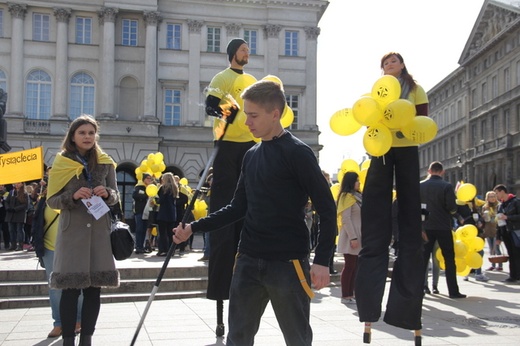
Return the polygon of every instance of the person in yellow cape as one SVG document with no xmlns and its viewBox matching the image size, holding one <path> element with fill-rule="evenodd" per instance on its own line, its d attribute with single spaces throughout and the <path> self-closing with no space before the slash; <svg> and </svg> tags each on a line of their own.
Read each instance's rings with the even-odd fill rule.
<svg viewBox="0 0 520 346">
<path fill-rule="evenodd" d="M 62 144 L 62 152 L 57 154 L 50 171 L 47 195 L 47 203 L 49 207 L 60 210 L 55 248 L 54 267 L 50 279 L 50 288 L 63 290 L 60 303 L 60 313 L 62 324 L 63 346 L 75 346 L 75 330 L 78 296 L 83 292 L 80 344 L 87 346 L 91 344 L 100 308 L 100 295 L 101 287 L 119 287 L 119 273 L 115 266 L 110 240 L 111 220 L 110 213 L 94 216 L 86 207 L 87 199 L 94 205 L 102 203 L 112 206 L 119 202 L 119 193 L 117 187 L 115 165 L 112 159 L 102 151 L 97 143 L 99 130 L 97 122 L 90 116 L 82 115 L 72 122 Z"/>
<path fill-rule="evenodd" d="M 337 202 L 338 227 L 339 233 L 338 246 L 337 251 L 344 254 L 344 266 L 341 273 L 341 281 L 342 303 L 351 304 L 355 304 L 355 293 L 354 295 L 355 278 L 357 271 L 357 265 L 358 255 L 361 248 L 361 207 L 362 199 L 360 191 L 359 175 L 355 172 L 346 172 L 342 180 L 340 191 Z"/>
</svg>

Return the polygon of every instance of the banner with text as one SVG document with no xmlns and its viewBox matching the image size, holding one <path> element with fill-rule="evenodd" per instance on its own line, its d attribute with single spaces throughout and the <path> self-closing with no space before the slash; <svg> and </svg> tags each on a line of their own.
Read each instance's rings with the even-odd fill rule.
<svg viewBox="0 0 520 346">
<path fill-rule="evenodd" d="M 20 182 L 24 182 L 36 180 L 43 178 L 44 165 L 43 154 L 43 149 L 41 146 L 36 148 L 15 152 L 0 154 L 0 185 L 10 184 Z"/>
</svg>

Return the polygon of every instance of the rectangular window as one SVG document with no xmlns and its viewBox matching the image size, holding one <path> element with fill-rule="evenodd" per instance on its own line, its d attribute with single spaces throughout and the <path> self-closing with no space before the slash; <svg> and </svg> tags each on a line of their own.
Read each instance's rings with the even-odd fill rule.
<svg viewBox="0 0 520 346">
<path fill-rule="evenodd" d="M 137 46 L 138 42 L 138 20 L 124 19 L 123 18 L 122 25 L 122 45 L 127 46 Z"/>
<path fill-rule="evenodd" d="M 504 71 L 504 92 L 506 92 L 510 90 L 511 88 L 511 81 L 510 70 L 509 68 L 505 68 Z"/>
<path fill-rule="evenodd" d="M 491 130 L 492 138 L 498 138 L 498 128 L 499 130 L 498 123 L 498 116 L 495 114 L 493 114 L 491 120 Z"/>
<path fill-rule="evenodd" d="M 493 76 L 492 79 L 492 99 L 496 98 L 497 97 L 499 92 L 498 89 L 498 80 L 497 76 Z"/>
<path fill-rule="evenodd" d="M 257 31 L 255 30 L 244 30 L 244 40 L 248 43 L 250 51 L 250 54 L 255 55 L 253 54 L 257 54 Z"/>
<path fill-rule="evenodd" d="M 472 141 L 473 146 L 476 146 L 477 142 L 478 144 L 477 135 L 477 128 L 476 124 L 471 125 Z"/>
<path fill-rule="evenodd" d="M 220 52 L 220 40 L 221 32 L 220 28 L 214 27 L 208 27 L 207 30 L 207 52 L 216 52 L 216 53 Z"/>
<path fill-rule="evenodd" d="M 181 126 L 181 90 L 171 89 L 165 89 L 164 118 L 164 125 L 169 126 Z"/>
<path fill-rule="evenodd" d="M 181 48 L 181 25 L 179 24 L 167 24 L 167 49 L 171 49 L 180 50 Z"/>
<path fill-rule="evenodd" d="M 505 109 L 503 113 L 503 121 L 501 134 L 508 134 L 510 131 L 510 127 L 509 129 L 510 123 L 510 111 L 509 109 Z"/>
<path fill-rule="evenodd" d="M 38 41 L 49 41 L 50 16 L 46 14 L 33 13 L 33 40 Z"/>
<path fill-rule="evenodd" d="M 298 95 L 294 95 L 286 94 L 287 105 L 290 107 L 293 113 L 294 117 L 292 124 L 287 128 L 291 129 L 298 129 L 298 123 L 299 103 L 299 97 Z M 283 120 L 282 118 L 282 122 L 283 124 Z"/>
<path fill-rule="evenodd" d="M 471 92 L 471 108 L 473 109 L 477 107 L 477 93 L 476 89 L 472 89 Z"/>
<path fill-rule="evenodd" d="M 520 61 L 517 61 L 516 66 L 516 84 L 517 86 L 520 85 Z"/>
<path fill-rule="evenodd" d="M 3 37 L 3 10 L 0 10 L 0 37 Z"/>
<path fill-rule="evenodd" d="M 92 18 L 84 17 L 77 17 L 76 20 L 76 44 L 91 44 L 92 28 Z"/>
<path fill-rule="evenodd" d="M 487 102 L 488 96 L 487 84 L 485 81 L 481 86 L 481 96 L 482 104 L 485 104 Z"/>
<path fill-rule="evenodd" d="M 480 135 L 481 141 L 485 141 L 486 140 L 487 126 L 487 120 L 482 120 L 481 125 L 481 131 Z"/>
<path fill-rule="evenodd" d="M 285 34 L 285 55 L 288 56 L 298 56 L 298 32 L 296 31 L 286 31 Z"/>
</svg>

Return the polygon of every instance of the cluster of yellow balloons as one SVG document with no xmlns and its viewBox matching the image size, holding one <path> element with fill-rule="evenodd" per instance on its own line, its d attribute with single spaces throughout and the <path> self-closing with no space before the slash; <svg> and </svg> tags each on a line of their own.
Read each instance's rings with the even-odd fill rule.
<svg viewBox="0 0 520 346">
<path fill-rule="evenodd" d="M 482 267 L 483 262 L 483 258 L 478 252 L 484 248 L 484 239 L 477 236 L 478 230 L 476 226 L 469 224 L 459 227 L 453 234 L 456 271 L 457 275 L 466 276 L 470 273 L 471 269 L 477 269 Z M 439 261 L 439 265 L 441 269 L 445 270 L 445 261 L 440 248 L 436 251 L 436 257 Z"/>
<path fill-rule="evenodd" d="M 142 180 L 143 173 L 147 173 L 157 178 L 161 177 L 162 173 L 166 168 L 164 161 L 164 155 L 160 152 L 154 153 L 147 154 L 147 158 L 142 160 L 140 166 L 135 169 L 135 172 L 137 180 Z"/>
<path fill-rule="evenodd" d="M 386 75 L 379 78 L 374 84 L 370 94 L 365 95 L 358 99 L 351 108 L 345 108 L 334 113 L 330 120 L 330 126 L 333 132 L 342 136 L 350 135 L 358 131 L 363 125 L 368 127 L 363 138 L 363 144 L 367 152 L 373 156 L 381 156 L 390 150 L 392 143 L 392 130 L 399 130 L 404 137 L 418 144 L 422 144 L 432 140 L 437 133 L 437 125 L 431 118 L 424 116 L 416 116 L 416 109 L 414 104 L 407 100 L 399 98 L 401 93 L 401 87 L 398 79 L 390 75 Z"/>
<path fill-rule="evenodd" d="M 355 160 L 351 159 L 345 159 L 342 163 L 339 171 L 337 176 L 338 182 L 331 186 L 331 191 L 335 200 L 336 200 L 339 194 L 342 180 L 344 176 L 347 172 L 353 172 L 357 173 L 360 183 L 360 190 L 362 191 L 364 186 L 367 174 L 368 169 L 370 165 L 371 159 L 365 160 L 359 165 Z"/>
</svg>

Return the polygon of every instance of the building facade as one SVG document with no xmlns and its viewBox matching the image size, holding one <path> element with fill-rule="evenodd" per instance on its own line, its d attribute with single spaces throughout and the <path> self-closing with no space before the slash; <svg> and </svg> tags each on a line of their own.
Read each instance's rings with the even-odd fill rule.
<svg viewBox="0 0 520 346">
<path fill-rule="evenodd" d="M 439 130 L 434 140 L 420 147 L 421 172 L 426 172 L 430 161 L 439 160 L 444 164 L 446 172 L 445 178 L 454 185 L 461 180 L 474 184 L 482 197 L 497 184 L 502 183 L 507 185 L 512 193 L 520 192 L 520 10 L 518 2 L 493 0 L 486 0 L 481 10 L 459 60 L 459 67 L 429 91 L 430 115 L 437 123 Z"/>
<path fill-rule="evenodd" d="M 321 147 L 318 140 L 316 86 L 318 23 L 328 5 L 328 1 L 316 0 L 283 1 L 265 0 L 170 0 L 56 1 L 41 0 L 37 1 L 0 1 L 0 87 L 9 93 L 5 117 L 7 124 L 7 141 L 13 152 L 42 145 L 46 164 L 52 163 L 71 120 L 82 114 L 92 114 L 101 125 L 100 146 L 117 161 L 118 182 L 126 218 L 132 217 L 131 193 L 136 182 L 134 171 L 149 153 L 162 152 L 167 170 L 187 179 L 195 185 L 213 149 L 211 125 L 213 120 L 204 113 L 205 89 L 215 74 L 227 67 L 226 45 L 231 38 L 242 37 L 250 44 L 251 57 L 244 70 L 259 79 L 273 74 L 283 81 L 288 102 L 295 116 L 291 131 L 309 145 L 317 156 Z"/>
</svg>

